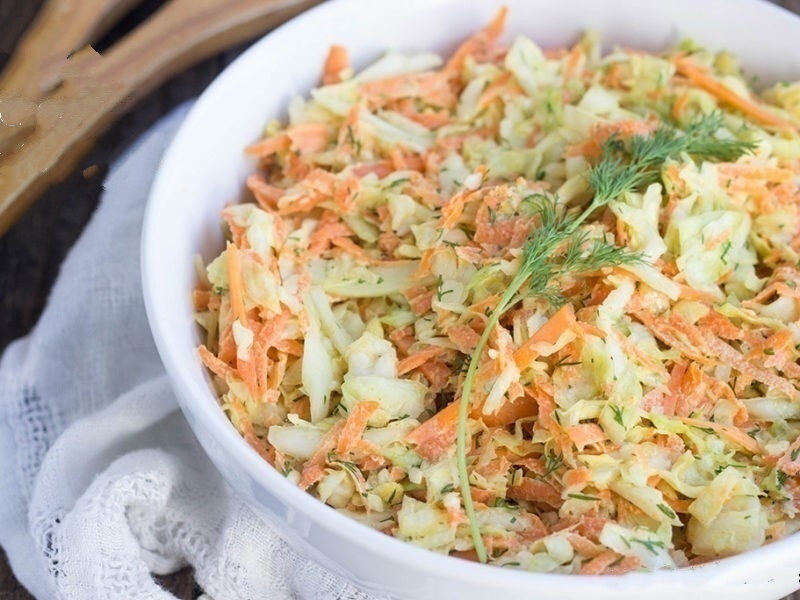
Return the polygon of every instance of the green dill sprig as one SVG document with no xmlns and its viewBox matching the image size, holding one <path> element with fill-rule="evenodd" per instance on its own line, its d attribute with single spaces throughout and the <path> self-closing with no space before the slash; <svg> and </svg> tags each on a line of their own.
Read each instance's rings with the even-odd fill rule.
<svg viewBox="0 0 800 600">
<path fill-rule="evenodd" d="M 584 215 L 569 215 L 560 210 L 555 199 L 545 195 L 537 195 L 528 199 L 534 214 L 538 216 L 540 225 L 529 237 L 523 248 L 521 265 L 496 306 L 488 316 L 488 320 L 471 359 L 464 381 L 460 403 L 457 439 L 457 460 L 463 503 L 469 522 L 475 550 L 481 562 L 485 562 L 487 557 L 478 526 L 468 481 L 466 458 L 466 426 L 469 403 L 479 358 L 485 348 L 491 333 L 504 313 L 524 296 L 536 296 L 557 305 L 565 301 L 562 292 L 553 282 L 566 274 L 593 271 L 604 267 L 635 263 L 641 260 L 638 254 L 601 241 L 588 242 L 587 234 L 576 230 Z M 521 292 L 526 283 L 528 288 Z"/>
<path fill-rule="evenodd" d="M 725 139 L 715 136 L 722 125 L 722 113 L 716 112 L 698 119 L 681 131 L 662 124 L 649 136 L 633 136 L 627 146 L 615 135 L 610 136 L 603 145 L 601 158 L 591 170 L 588 181 L 596 193 L 592 205 L 598 208 L 619 197 L 657 179 L 660 166 L 668 159 L 684 153 L 701 160 L 734 161 L 745 154 L 752 153 L 756 146 L 755 142 L 729 138 Z"/>
<path fill-rule="evenodd" d="M 540 227 L 528 239 L 523 248 L 522 263 L 518 272 L 519 281 L 512 281 L 511 287 L 519 288 L 527 280 L 527 295 L 545 299 L 555 306 L 561 305 L 565 300 L 560 289 L 554 282 L 566 274 L 594 271 L 606 267 L 639 262 L 641 258 L 639 254 L 600 240 L 589 241 L 588 232 L 576 230 L 584 215 L 572 215 L 559 211 L 556 200 L 550 196 L 538 195 L 530 201 L 533 213 L 539 217 Z"/>
<path fill-rule="evenodd" d="M 589 242 L 587 233 L 578 229 L 593 212 L 626 193 L 631 192 L 657 179 L 662 164 L 671 157 L 686 154 L 702 160 L 734 160 L 756 148 L 753 142 L 720 138 L 716 135 L 722 124 L 722 114 L 715 113 L 697 120 L 681 131 L 662 125 L 649 136 L 633 136 L 627 144 L 614 134 L 603 144 L 601 158 L 590 170 L 589 182 L 595 193 L 589 205 L 577 215 L 564 209 L 551 197 L 538 193 L 526 199 L 539 220 L 540 226 L 530 234 L 524 246 L 520 267 L 494 309 L 489 313 L 486 325 L 473 354 L 465 377 L 460 400 L 457 436 L 457 461 L 463 502 L 476 552 L 481 562 L 486 562 L 487 556 L 478 525 L 469 486 L 466 460 L 467 418 L 473 384 L 479 361 L 491 333 L 504 313 L 525 295 L 536 296 L 558 306 L 565 300 L 556 280 L 565 275 L 597 270 L 604 267 L 635 263 L 642 259 L 638 254 L 602 241 Z M 527 283 L 527 290 L 520 292 Z"/>
</svg>

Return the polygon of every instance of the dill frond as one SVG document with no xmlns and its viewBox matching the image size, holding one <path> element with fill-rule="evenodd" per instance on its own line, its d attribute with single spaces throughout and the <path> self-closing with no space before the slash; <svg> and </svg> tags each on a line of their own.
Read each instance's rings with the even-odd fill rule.
<svg viewBox="0 0 800 600">
<path fill-rule="evenodd" d="M 553 285 L 553 281 L 564 275 L 598 270 L 607 267 L 634 263 L 641 260 L 640 255 L 625 248 L 620 248 L 602 241 L 596 241 L 589 243 L 586 232 L 578 231 L 579 216 L 565 214 L 559 214 L 557 200 L 543 196 L 534 207 L 534 213 L 539 215 L 541 226 L 528 239 L 523 249 L 521 271 L 527 274 L 528 295 L 542 298 L 555 305 L 560 305 L 565 301 L 558 286 Z"/>
<path fill-rule="evenodd" d="M 638 253 L 625 248 L 619 247 L 604 241 L 595 241 L 588 249 L 581 247 L 573 252 L 574 258 L 568 253 L 565 257 L 565 272 L 584 273 L 598 270 L 608 267 L 636 264 L 642 261 L 642 256 Z"/>
<path fill-rule="evenodd" d="M 627 249 L 616 247 L 603 241 L 589 242 L 586 232 L 578 231 L 578 226 L 593 208 L 588 208 L 579 215 L 569 214 L 558 203 L 555 197 L 538 194 L 527 199 L 532 213 L 538 217 L 539 227 L 530 234 L 523 248 L 521 266 L 490 315 L 473 354 L 465 377 L 460 400 L 457 434 L 457 459 L 462 499 L 469 523 L 474 546 L 480 560 L 485 563 L 487 555 L 481 536 L 470 491 L 466 459 L 467 433 L 467 418 L 472 390 L 478 365 L 491 333 L 504 313 L 519 301 L 522 296 L 533 296 L 543 299 L 556 307 L 566 301 L 560 288 L 555 282 L 562 276 L 596 270 L 606 267 L 633 263 L 641 260 L 641 256 Z"/>
<path fill-rule="evenodd" d="M 747 154 L 753 154 L 757 145 L 755 141 L 741 140 L 735 138 L 723 139 L 718 138 L 715 134 L 722 125 L 722 113 L 716 112 L 688 126 L 685 135 L 687 142 L 685 152 L 699 159 L 706 160 L 716 160 L 726 162 L 732 162 Z"/>
<path fill-rule="evenodd" d="M 644 173 L 635 165 L 631 163 L 626 163 L 616 156 L 612 144 L 606 142 L 603 147 L 603 157 L 591 170 L 589 176 L 589 184 L 595 191 L 595 208 L 605 205 L 610 201 L 642 185 L 646 179 Z"/>
<path fill-rule="evenodd" d="M 722 125 L 722 115 L 718 112 L 700 118 L 681 131 L 661 124 L 650 136 L 633 136 L 626 147 L 617 136 L 613 135 L 603 144 L 601 158 L 591 170 L 589 177 L 589 183 L 595 191 L 594 208 L 598 208 L 619 197 L 657 179 L 660 167 L 666 160 L 684 153 L 701 160 L 733 161 L 748 153 L 752 153 L 756 146 L 754 142 L 732 138 L 722 139 L 716 135 Z"/>
<path fill-rule="evenodd" d="M 589 182 L 595 192 L 592 202 L 579 214 L 571 214 L 552 197 L 544 194 L 536 194 L 526 199 L 532 211 L 539 218 L 539 227 L 531 233 L 523 248 L 520 268 L 490 314 L 469 364 L 460 399 L 457 435 L 457 460 L 462 498 L 476 552 L 481 562 L 486 562 L 487 556 L 476 517 L 469 484 L 466 458 L 467 436 L 467 418 L 474 381 L 478 365 L 491 333 L 504 313 L 525 295 L 536 296 L 556 306 L 566 301 L 556 281 L 566 275 L 599 270 L 605 267 L 631 264 L 643 260 L 639 254 L 603 241 L 589 242 L 586 233 L 579 230 L 580 225 L 597 209 L 619 197 L 657 179 L 662 164 L 668 159 L 684 153 L 702 160 L 734 160 L 754 149 L 754 143 L 733 139 L 720 139 L 716 135 L 722 124 L 722 115 L 715 113 L 692 123 L 683 131 L 661 126 L 649 136 L 635 136 L 626 144 L 614 134 L 603 143 L 601 159 L 590 171 Z"/>
<path fill-rule="evenodd" d="M 687 136 L 682 136 L 674 129 L 661 125 L 649 136 L 634 136 L 630 142 L 630 151 L 631 163 L 637 170 L 658 166 L 671 156 L 675 156 L 684 151 L 689 140 Z"/>
</svg>

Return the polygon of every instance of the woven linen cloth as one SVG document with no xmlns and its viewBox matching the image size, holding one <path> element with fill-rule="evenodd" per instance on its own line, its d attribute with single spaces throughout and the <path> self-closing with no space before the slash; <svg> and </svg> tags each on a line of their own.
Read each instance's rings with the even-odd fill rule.
<svg viewBox="0 0 800 600">
<path fill-rule="evenodd" d="M 165 574 L 191 564 L 200 587 L 214 600 L 238 599 L 333 598 L 368 600 L 369 596 L 316 563 L 289 544 L 232 494 L 203 452 L 178 409 L 149 332 L 142 297 L 139 265 L 141 224 L 148 192 L 160 158 L 189 107 L 181 106 L 155 126 L 122 157 L 111 170 L 99 208 L 63 264 L 46 309 L 31 334 L 9 346 L 0 363 L 0 541 L 19 580 L 39 599 L 166 599 L 174 598 L 154 581 L 151 574 Z"/>
</svg>

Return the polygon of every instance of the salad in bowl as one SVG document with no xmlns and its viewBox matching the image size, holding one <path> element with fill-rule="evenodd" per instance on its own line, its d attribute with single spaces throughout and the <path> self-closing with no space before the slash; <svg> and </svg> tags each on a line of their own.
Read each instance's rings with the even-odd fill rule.
<svg viewBox="0 0 800 600">
<path fill-rule="evenodd" d="M 603 53 L 598 35 L 588 32 L 570 47 L 542 48 L 526 36 L 498 43 L 507 14 L 505 9 L 446 58 L 431 53 L 390 53 L 356 73 L 344 47 L 332 46 L 322 70 L 322 85 L 290 102 L 287 122 L 267 122 L 263 138 L 246 149 L 259 166 L 247 180 L 248 200 L 223 209 L 227 247 L 201 270 L 193 301 L 206 339 L 197 351 L 212 375 L 222 408 L 247 442 L 287 479 L 342 513 L 398 539 L 451 556 L 533 571 L 584 574 L 611 574 L 694 565 L 759 547 L 797 531 L 800 502 L 800 351 L 798 176 L 800 172 L 800 85 L 782 82 L 756 94 L 731 53 L 708 51 L 689 40 L 658 54 L 622 47 Z"/>
</svg>

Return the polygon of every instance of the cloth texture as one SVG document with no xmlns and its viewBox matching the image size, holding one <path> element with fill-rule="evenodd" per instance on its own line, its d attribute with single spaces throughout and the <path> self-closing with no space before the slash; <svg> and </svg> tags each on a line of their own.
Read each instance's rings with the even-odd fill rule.
<svg viewBox="0 0 800 600">
<path fill-rule="evenodd" d="M 184 105 L 160 122 L 116 162 L 107 180 L 100 206 L 62 266 L 45 311 L 31 334 L 9 346 L 0 363 L 0 541 L 19 581 L 39 599 L 173 599 L 152 577 L 192 565 L 198 585 L 214 600 L 238 599 L 333 598 L 368 600 L 372 597 L 315 563 L 281 537 L 232 494 L 201 449 L 179 411 L 149 332 L 142 297 L 139 266 L 141 224 L 147 195 L 160 158 L 189 107 Z"/>
</svg>

